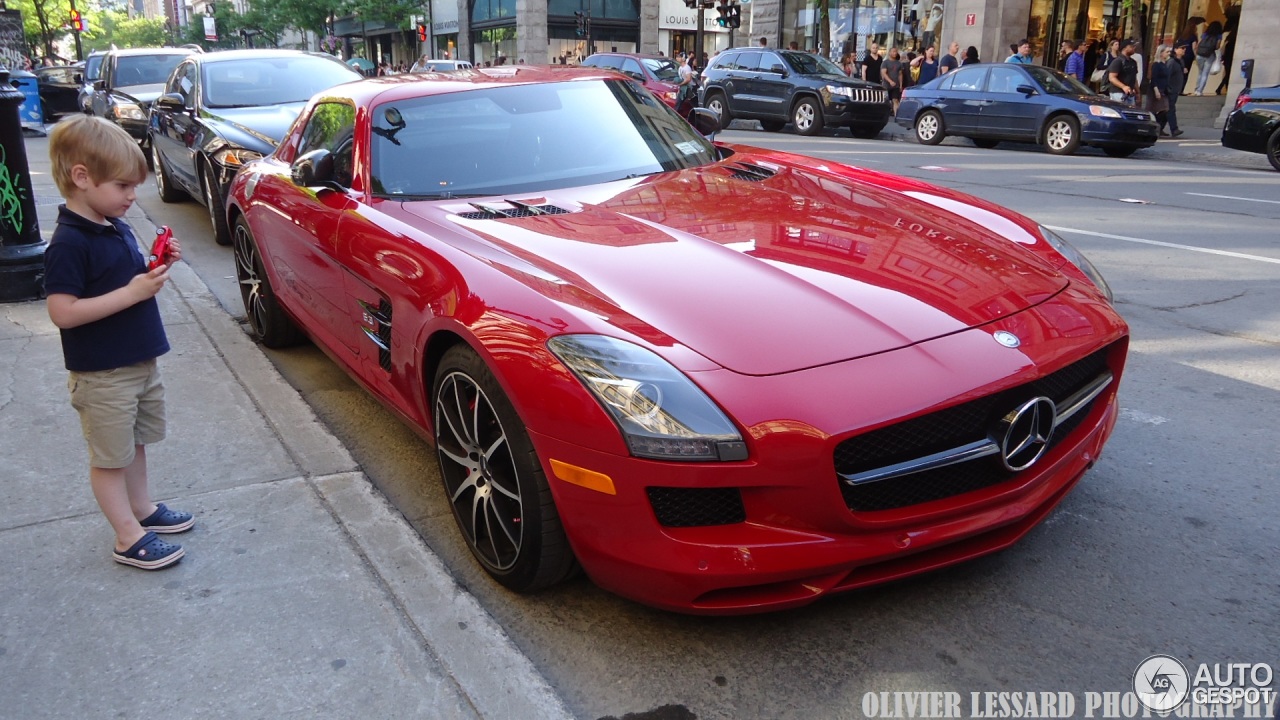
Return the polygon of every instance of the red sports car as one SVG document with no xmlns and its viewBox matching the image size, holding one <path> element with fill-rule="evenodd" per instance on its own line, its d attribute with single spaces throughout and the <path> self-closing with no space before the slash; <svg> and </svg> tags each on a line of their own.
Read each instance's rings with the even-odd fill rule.
<svg viewBox="0 0 1280 720">
<path fill-rule="evenodd" d="M 697 110 L 692 125 L 630 79 L 595 69 L 514 66 L 433 78 L 398 76 L 345 84 L 314 97 L 274 155 L 248 165 L 233 182 L 228 210 L 239 279 L 252 331 L 269 347 L 311 338 L 360 383 L 434 444 L 454 516 L 476 559 L 497 581 L 518 592 L 546 588 L 582 568 L 601 587 L 646 604 L 688 613 L 748 613 L 803 605 L 825 595 L 920 573 L 1008 547 L 1043 519 L 1096 461 L 1115 423 L 1129 334 L 1100 275 L 1079 252 L 1036 222 L 973 197 L 915 181 L 796 155 L 712 142 L 718 118 Z"/>
</svg>

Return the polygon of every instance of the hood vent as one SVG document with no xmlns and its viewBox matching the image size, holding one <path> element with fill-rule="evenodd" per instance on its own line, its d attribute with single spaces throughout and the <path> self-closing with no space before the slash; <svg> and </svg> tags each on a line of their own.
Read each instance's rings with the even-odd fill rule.
<svg viewBox="0 0 1280 720">
<path fill-rule="evenodd" d="M 509 200 L 504 204 L 492 204 L 470 203 L 477 211 L 457 213 L 459 217 L 472 220 L 506 218 L 522 218 L 540 215 L 566 214 L 572 211 L 549 204 L 537 205 L 515 200 Z"/>
<path fill-rule="evenodd" d="M 776 174 L 777 170 L 761 165 L 742 162 L 737 162 L 729 165 L 732 176 L 736 179 L 754 182 L 759 182 L 771 178 Z"/>
</svg>

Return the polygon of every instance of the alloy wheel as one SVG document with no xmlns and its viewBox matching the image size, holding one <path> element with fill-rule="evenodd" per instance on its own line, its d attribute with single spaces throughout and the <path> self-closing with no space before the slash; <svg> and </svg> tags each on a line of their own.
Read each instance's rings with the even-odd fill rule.
<svg viewBox="0 0 1280 720">
<path fill-rule="evenodd" d="M 261 267 L 256 247 L 246 227 L 242 224 L 237 224 L 233 241 L 233 248 L 237 278 L 248 320 L 256 333 L 261 336 L 267 325 L 267 312 L 266 301 L 263 295 L 262 284 L 259 268 Z"/>
</svg>

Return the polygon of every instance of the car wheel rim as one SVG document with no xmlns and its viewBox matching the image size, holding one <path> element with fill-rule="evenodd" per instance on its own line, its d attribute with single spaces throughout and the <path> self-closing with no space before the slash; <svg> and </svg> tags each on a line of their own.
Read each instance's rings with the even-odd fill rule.
<svg viewBox="0 0 1280 720">
<path fill-rule="evenodd" d="M 797 109 L 794 122 L 797 128 L 802 131 L 807 130 L 814 124 L 815 111 L 809 104 L 802 104 Z"/>
<path fill-rule="evenodd" d="M 165 183 L 162 159 L 155 155 L 154 170 L 156 181 L 157 191 L 162 194 L 164 193 Z"/>
<path fill-rule="evenodd" d="M 472 549 L 489 565 L 499 571 L 510 569 L 519 557 L 522 544 L 523 513 L 518 480 L 519 475 L 507 436 L 491 403 L 474 379 L 462 372 L 454 372 L 445 377 L 440 386 L 435 405 L 435 432 L 443 479 L 457 519 Z"/>
<path fill-rule="evenodd" d="M 234 241 L 234 255 L 237 273 L 237 279 L 240 286 L 243 301 L 248 319 L 254 330 L 260 335 L 265 325 L 264 320 L 266 311 L 261 278 L 258 272 L 259 265 L 256 248 L 246 228 L 239 224 L 236 229 Z"/>
<path fill-rule="evenodd" d="M 918 134 L 922 140 L 927 140 L 931 139 L 936 135 L 937 129 L 937 123 L 936 118 L 932 115 L 927 115 L 920 120 L 918 128 Z"/>
<path fill-rule="evenodd" d="M 211 223 L 216 233 L 218 225 L 218 212 L 215 206 L 215 192 L 213 189 L 213 184 L 211 174 L 206 171 L 205 184 L 204 182 L 205 203 L 208 210 Z"/>
<path fill-rule="evenodd" d="M 712 100 L 709 104 L 709 108 L 718 115 L 723 115 L 723 109 L 719 100 L 716 100 Z"/>
<path fill-rule="evenodd" d="M 1064 122 L 1055 122 L 1047 129 L 1047 143 L 1053 150 L 1062 150 L 1070 143 L 1072 134 L 1070 126 Z"/>
</svg>

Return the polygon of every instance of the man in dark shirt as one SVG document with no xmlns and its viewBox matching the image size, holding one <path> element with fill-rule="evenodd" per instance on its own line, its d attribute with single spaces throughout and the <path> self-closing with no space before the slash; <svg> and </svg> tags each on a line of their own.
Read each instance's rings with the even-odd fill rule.
<svg viewBox="0 0 1280 720">
<path fill-rule="evenodd" d="M 953 40 L 948 47 L 948 53 L 941 58 L 939 65 L 939 73 L 944 74 L 959 67 L 958 53 L 960 48 L 959 43 Z"/>
<path fill-rule="evenodd" d="M 1138 69 L 1137 64 L 1132 57 L 1136 51 L 1136 42 L 1132 39 L 1127 39 L 1121 42 L 1120 52 L 1108 68 L 1107 73 L 1110 98 L 1131 105 L 1135 105 L 1138 93 L 1137 80 Z"/>
<path fill-rule="evenodd" d="M 862 79 L 877 84 L 881 84 L 881 68 L 883 60 L 880 54 L 879 47 L 877 43 L 873 41 L 870 44 L 865 58 L 862 63 Z"/>
</svg>

